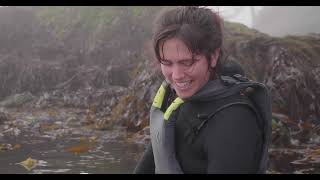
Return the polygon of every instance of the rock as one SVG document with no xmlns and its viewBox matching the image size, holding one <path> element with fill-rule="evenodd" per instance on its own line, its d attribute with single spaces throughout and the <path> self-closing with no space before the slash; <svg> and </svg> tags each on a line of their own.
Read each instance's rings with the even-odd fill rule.
<svg viewBox="0 0 320 180">
<path fill-rule="evenodd" d="M 102 130 L 111 130 L 115 124 L 114 121 L 111 120 L 110 117 L 107 117 L 99 119 L 96 120 L 94 126 L 95 124 L 95 129 Z"/>
<path fill-rule="evenodd" d="M 0 124 L 4 123 L 3 122 L 8 120 L 9 119 L 7 114 L 3 112 L 0 111 Z"/>
<path fill-rule="evenodd" d="M 11 144 L 0 144 L 0 152 L 3 151 L 8 151 L 13 150 L 13 148 Z"/>
<path fill-rule="evenodd" d="M 132 135 L 132 136 L 129 140 L 134 142 L 137 143 L 144 144 L 148 144 L 150 141 L 150 130 L 149 126 L 144 128 L 143 129 L 136 133 Z"/>
<path fill-rule="evenodd" d="M 35 98 L 34 97 L 30 92 L 25 92 L 27 93 L 17 94 L 13 95 L 6 98 L 2 101 L 0 102 L 0 106 L 7 107 L 15 107 L 20 106 L 27 102 L 31 101 Z"/>
<path fill-rule="evenodd" d="M 21 132 L 21 130 L 16 127 L 12 127 L 8 129 L 7 129 L 4 131 L 3 132 L 4 134 L 12 136 L 19 136 Z"/>
<path fill-rule="evenodd" d="M 108 72 L 108 79 L 110 83 L 110 85 L 122 86 L 127 87 L 129 85 L 130 79 L 128 72 L 128 70 L 123 67 L 112 67 Z"/>
<path fill-rule="evenodd" d="M 309 119 L 315 118 L 320 119 L 319 106 L 320 100 L 317 96 L 319 93 L 320 83 L 320 79 L 318 74 L 319 68 L 314 68 L 308 67 L 306 62 L 304 65 L 299 65 L 304 61 L 304 57 L 299 56 L 295 56 L 289 49 L 282 49 L 284 48 L 278 50 L 278 52 L 274 52 L 274 56 L 271 68 L 268 71 L 268 76 L 266 76 L 265 82 L 270 89 L 272 94 L 274 108 L 279 109 L 288 114 L 290 118 L 296 121 L 302 120 L 305 121 Z"/>
<path fill-rule="evenodd" d="M 66 124 L 69 126 L 73 127 L 78 126 L 80 126 L 80 122 L 79 119 L 75 118 L 77 117 L 72 116 L 70 117 L 66 120 Z"/>
</svg>

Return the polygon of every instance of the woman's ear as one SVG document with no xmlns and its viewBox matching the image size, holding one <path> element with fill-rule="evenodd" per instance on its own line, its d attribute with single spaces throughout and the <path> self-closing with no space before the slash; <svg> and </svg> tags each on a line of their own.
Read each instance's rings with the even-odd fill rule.
<svg viewBox="0 0 320 180">
<path fill-rule="evenodd" d="M 218 58 L 219 58 L 220 54 L 220 48 L 217 48 L 215 51 L 215 53 L 211 55 L 211 67 L 214 68 L 216 66 Z"/>
</svg>

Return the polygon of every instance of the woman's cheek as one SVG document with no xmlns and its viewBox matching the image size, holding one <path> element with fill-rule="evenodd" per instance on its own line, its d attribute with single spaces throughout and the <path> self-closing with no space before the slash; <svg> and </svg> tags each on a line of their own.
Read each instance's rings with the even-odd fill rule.
<svg viewBox="0 0 320 180">
<path fill-rule="evenodd" d="M 169 67 L 161 65 L 161 69 L 162 73 L 167 80 L 171 81 L 171 71 Z"/>
</svg>

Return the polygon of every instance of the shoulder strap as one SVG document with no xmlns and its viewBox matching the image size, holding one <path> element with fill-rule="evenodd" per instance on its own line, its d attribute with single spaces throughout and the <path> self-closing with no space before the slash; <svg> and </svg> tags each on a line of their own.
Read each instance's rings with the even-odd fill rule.
<svg viewBox="0 0 320 180">
<path fill-rule="evenodd" d="M 259 112 L 258 111 L 250 99 L 249 99 L 245 96 L 239 93 L 234 95 L 227 98 L 223 98 L 217 101 L 213 101 L 205 106 L 210 107 L 206 109 L 199 108 L 200 111 L 196 110 L 194 112 L 193 118 L 189 119 L 190 118 L 186 117 L 186 121 L 188 121 L 189 127 L 185 133 L 184 137 L 185 137 L 189 144 L 193 143 L 195 139 L 209 120 L 213 119 L 216 114 L 225 109 L 229 107 L 237 105 L 246 106 L 249 108 L 256 114 L 259 128 L 263 129 L 262 119 L 261 121 L 260 116 Z"/>
<path fill-rule="evenodd" d="M 199 117 L 198 115 L 198 118 L 203 118 L 204 120 L 202 122 L 197 128 L 195 132 L 197 135 L 203 127 L 208 121 L 208 120 L 213 119 L 213 118 L 216 114 L 222 110 L 235 105 L 243 105 L 247 106 L 254 111 L 258 119 L 260 119 L 261 118 L 258 112 L 254 106 L 252 106 L 252 104 L 245 102 L 231 102 L 233 103 L 229 103 L 222 106 L 215 111 L 210 114 L 206 117 Z M 260 122 L 261 121 L 258 121 L 258 125 L 262 130 L 262 126 Z"/>
<path fill-rule="evenodd" d="M 209 120 L 213 119 L 216 114 L 225 109 L 232 106 L 237 105 L 243 105 L 248 107 L 252 110 L 253 110 L 256 116 L 257 116 L 258 122 L 257 121 L 258 126 L 261 130 L 263 133 L 263 126 L 261 123 L 261 117 L 256 108 L 251 104 L 247 102 L 243 101 L 237 101 L 233 102 L 223 105 L 217 109 L 213 112 L 207 115 L 203 114 L 198 114 L 197 117 L 201 122 L 200 124 L 196 124 L 195 126 L 191 127 L 189 131 L 188 130 L 185 136 L 189 136 L 188 140 L 190 144 L 191 143 L 192 143 L 200 132 L 202 128 L 206 125 Z M 191 134 L 191 138 L 190 136 Z"/>
</svg>

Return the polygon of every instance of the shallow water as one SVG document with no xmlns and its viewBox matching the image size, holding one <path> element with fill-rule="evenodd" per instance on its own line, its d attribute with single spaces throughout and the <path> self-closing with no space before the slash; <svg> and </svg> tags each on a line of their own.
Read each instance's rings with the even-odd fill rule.
<svg viewBox="0 0 320 180">
<path fill-rule="evenodd" d="M 119 128 L 115 128 L 111 130 L 96 130 L 89 127 L 85 127 L 77 122 L 81 121 L 82 115 L 77 116 L 75 111 L 63 109 L 57 111 L 59 116 L 51 121 L 42 117 L 47 117 L 44 112 L 36 113 L 20 112 L 13 112 L 9 113 L 15 118 L 0 125 L 0 174 L 32 173 L 30 174 L 67 173 L 78 174 L 82 173 L 107 174 L 121 174 L 132 173 L 137 162 L 144 148 L 144 145 L 131 142 L 127 140 L 125 130 Z M 19 163 L 29 158 L 35 159 L 36 164 L 30 169 L 26 168 Z M 73 124 L 67 122 L 68 116 L 75 116 L 79 119 Z"/>
<path fill-rule="evenodd" d="M 115 140 L 104 141 L 98 142 L 87 151 L 76 153 L 67 151 L 68 147 L 86 147 L 90 145 L 84 143 L 79 145 L 79 139 L 74 137 L 72 138 L 67 138 L 52 140 L 44 138 L 35 137 L 31 138 L 26 134 L 21 134 L 21 138 L 15 139 L 7 139 L 1 143 L 19 144 L 22 148 L 0 152 L 0 174 L 27 173 L 72 173 L 76 174 L 83 173 L 108 174 L 122 173 L 120 174 L 128 173 L 132 173 L 137 161 L 139 154 L 142 150 L 141 145 L 134 144 L 130 144 L 123 142 L 119 142 Z M 38 165 L 32 169 L 28 170 L 18 163 L 30 158 L 38 160 Z"/>
</svg>

